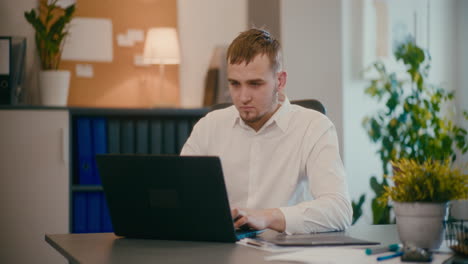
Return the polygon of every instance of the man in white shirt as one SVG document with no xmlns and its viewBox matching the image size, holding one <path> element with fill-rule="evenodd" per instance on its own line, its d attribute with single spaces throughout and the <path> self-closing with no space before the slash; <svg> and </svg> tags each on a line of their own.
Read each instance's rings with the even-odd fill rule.
<svg viewBox="0 0 468 264">
<path fill-rule="evenodd" d="M 269 228 L 287 234 L 343 230 L 351 224 L 352 211 L 342 162 L 339 153 L 337 137 L 335 127 L 328 118 L 319 112 L 291 104 L 286 97 L 281 98 L 286 84 L 287 74 L 282 68 L 280 45 L 266 30 L 250 29 L 240 34 L 230 45 L 227 54 L 227 72 L 230 94 L 234 105 L 225 109 L 210 112 L 195 125 L 191 135 L 182 149 L 181 155 L 208 155 L 219 156 L 221 160 L 235 227 L 247 226 L 257 229 Z"/>
</svg>

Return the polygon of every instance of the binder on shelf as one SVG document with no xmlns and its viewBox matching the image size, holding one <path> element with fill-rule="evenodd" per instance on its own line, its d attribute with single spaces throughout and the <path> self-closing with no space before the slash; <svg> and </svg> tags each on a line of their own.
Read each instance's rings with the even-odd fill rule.
<svg viewBox="0 0 468 264">
<path fill-rule="evenodd" d="M 175 121 L 171 120 L 167 120 L 164 122 L 163 133 L 163 143 L 164 149 L 163 147 L 164 154 L 177 154 L 175 132 Z"/>
<path fill-rule="evenodd" d="M 93 172 L 91 184 L 101 185 L 101 180 L 99 176 L 99 172 L 97 168 L 96 159 L 96 154 L 102 154 L 107 153 L 107 143 L 106 122 L 106 118 L 93 118 L 92 121 L 92 132 L 93 130 L 92 137 L 93 141 L 92 168 Z"/>
<path fill-rule="evenodd" d="M 149 138 L 148 134 L 149 131 L 148 120 L 144 120 L 142 119 L 136 121 L 136 153 L 141 154 L 148 154 L 149 152 Z"/>
<path fill-rule="evenodd" d="M 101 227 L 101 231 L 104 232 L 113 232 L 113 228 L 110 216 L 109 211 L 105 197 L 104 193 L 101 193 L 101 198 L 102 204 L 101 208 L 102 210 Z"/>
<path fill-rule="evenodd" d="M 90 118 L 84 117 L 80 117 L 76 119 L 77 144 L 78 170 L 78 184 L 93 184 L 93 150 L 92 141 L 91 122 Z"/>
<path fill-rule="evenodd" d="M 13 105 L 20 103 L 24 96 L 24 89 L 21 88 L 24 84 L 25 76 L 26 39 L 25 37 L 4 36 L 0 36 L 0 104 Z"/>
<path fill-rule="evenodd" d="M 109 119 L 108 122 L 107 138 L 108 146 L 108 152 L 111 153 L 120 153 L 120 121 L 117 119 Z"/>
<path fill-rule="evenodd" d="M 121 153 L 131 154 L 135 153 L 135 133 L 134 122 L 131 120 L 122 120 L 121 123 L 121 137 L 120 141 L 121 147 Z"/>
<path fill-rule="evenodd" d="M 162 125 L 160 120 L 151 120 L 150 129 L 151 132 L 150 137 L 150 142 L 151 149 L 150 147 L 151 154 L 161 154 L 162 152 Z"/>
<path fill-rule="evenodd" d="M 88 192 L 87 203 L 88 201 L 87 207 L 88 211 L 87 218 L 87 232 L 93 233 L 100 232 L 101 232 L 101 207 L 102 203 L 101 199 L 102 193 L 100 192 Z"/>
<path fill-rule="evenodd" d="M 73 207 L 72 214 L 73 212 L 72 221 L 72 233 L 86 233 L 87 231 L 87 218 L 88 220 L 87 211 L 87 193 L 85 192 L 74 192 L 73 195 Z"/>
<path fill-rule="evenodd" d="M 180 153 L 189 135 L 189 121 L 184 119 L 182 119 L 178 121 L 177 132 L 178 136 L 177 141 L 177 148 L 178 152 L 176 153 Z"/>
</svg>

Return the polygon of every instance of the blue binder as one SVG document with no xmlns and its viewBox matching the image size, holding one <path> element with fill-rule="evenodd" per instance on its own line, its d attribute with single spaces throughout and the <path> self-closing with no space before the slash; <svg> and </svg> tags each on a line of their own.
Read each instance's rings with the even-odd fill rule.
<svg viewBox="0 0 468 264">
<path fill-rule="evenodd" d="M 92 137 L 93 141 L 92 168 L 93 173 L 92 175 L 91 184 L 101 185 L 101 181 L 99 176 L 99 172 L 97 167 L 95 158 L 96 154 L 102 154 L 107 153 L 107 133 L 106 118 L 93 118 L 92 121 Z"/>
<path fill-rule="evenodd" d="M 87 193 L 85 192 L 74 192 L 73 195 L 73 209 L 72 228 L 72 232 L 75 233 L 86 233 L 87 231 Z"/>
<path fill-rule="evenodd" d="M 110 216 L 109 211 L 105 197 L 104 193 L 101 193 L 102 197 L 101 196 L 102 202 L 102 210 L 101 227 L 101 231 L 104 232 L 113 232 L 113 228 Z"/>
<path fill-rule="evenodd" d="M 76 121 L 77 142 L 77 146 L 78 168 L 78 184 L 93 184 L 93 164 L 92 143 L 91 122 L 90 118 L 84 117 L 79 117 Z"/>
<path fill-rule="evenodd" d="M 101 232 L 101 208 L 102 200 L 101 202 L 102 193 L 100 192 L 88 192 L 88 198 L 87 203 L 88 201 L 87 207 L 88 211 L 87 224 L 87 232 L 92 233 Z"/>
</svg>

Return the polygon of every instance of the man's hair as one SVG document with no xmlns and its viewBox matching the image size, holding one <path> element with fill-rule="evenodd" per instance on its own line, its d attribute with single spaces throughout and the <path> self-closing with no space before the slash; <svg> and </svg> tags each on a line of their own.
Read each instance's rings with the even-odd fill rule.
<svg viewBox="0 0 468 264">
<path fill-rule="evenodd" d="M 282 66 L 282 60 L 281 49 L 279 41 L 272 36 L 268 31 L 262 29 L 252 28 L 239 34 L 230 45 L 227 51 L 226 59 L 229 64 L 240 64 L 242 63 L 249 64 L 258 54 L 267 55 L 270 61 L 270 65 L 273 72 L 277 72 L 281 70 Z"/>
</svg>

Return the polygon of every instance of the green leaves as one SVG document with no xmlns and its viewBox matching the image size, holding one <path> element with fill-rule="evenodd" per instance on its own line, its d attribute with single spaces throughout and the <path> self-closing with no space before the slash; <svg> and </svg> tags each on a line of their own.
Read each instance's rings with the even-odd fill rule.
<svg viewBox="0 0 468 264">
<path fill-rule="evenodd" d="M 429 157 L 439 160 L 449 158 L 456 159 L 455 149 L 459 149 L 462 153 L 466 153 L 468 148 L 466 131 L 455 125 L 441 113 L 441 105 L 454 99 L 454 93 L 426 83 L 425 77 L 428 73 L 422 72 L 429 68 L 429 61 L 423 50 L 410 41 L 399 46 L 395 54 L 396 58 L 403 61 L 408 69 L 408 73 L 411 77 L 411 82 L 402 81 L 397 79 L 395 73 L 387 72 L 384 65 L 376 62 L 374 66 L 380 75 L 378 79 L 372 80 L 365 93 L 385 103 L 385 108 L 377 112 L 374 116 L 367 117 L 363 120 L 363 125 L 372 141 L 381 146 L 379 153 L 381 157 L 383 171 L 387 174 L 391 160 L 406 157 L 421 161 Z"/>
<path fill-rule="evenodd" d="M 455 160 L 457 148 L 464 155 L 468 150 L 468 142 L 466 130 L 453 124 L 449 119 L 442 114 L 441 106 L 454 99 L 454 93 L 428 83 L 426 79 L 429 73 L 431 58 L 429 54 L 421 49 L 410 40 L 402 44 L 396 49 L 395 58 L 402 61 L 406 67 L 407 80 L 398 79 L 395 73 L 388 71 L 383 63 L 377 62 L 371 66 L 378 72 L 378 78 L 371 80 L 369 86 L 365 89 L 365 93 L 379 102 L 383 102 L 384 107 L 371 116 L 365 117 L 362 124 L 372 142 L 378 143 L 378 153 L 381 160 L 384 174 L 388 174 L 391 170 L 390 162 L 404 158 L 422 162 L 429 158 L 436 160 Z M 388 218 L 390 209 L 389 205 L 384 205 L 372 202 L 375 223 L 383 223 Z M 385 181 L 380 183 L 373 177 L 370 184 L 377 197 L 381 196 L 382 189 L 387 185 Z M 468 121 L 468 112 L 464 112 L 465 117 Z"/>
<path fill-rule="evenodd" d="M 397 60 L 403 60 L 404 64 L 408 66 L 408 72 L 412 78 L 412 81 L 417 83 L 422 81 L 422 77 L 420 72 L 420 68 L 425 60 L 426 56 L 423 50 L 414 44 L 411 40 L 404 43 L 397 47 L 395 54 L 394 54 Z"/>
<path fill-rule="evenodd" d="M 383 178 L 381 183 L 378 182 L 376 177 L 372 176 L 370 180 L 370 185 L 372 189 L 376 195 L 376 197 L 372 199 L 372 203 L 373 221 L 374 224 L 388 224 L 391 222 L 390 217 L 390 213 L 391 207 L 386 204 L 384 204 L 379 201 L 379 197 L 381 197 L 385 192 L 385 187 L 388 187 L 387 179 Z"/>
<path fill-rule="evenodd" d="M 352 225 L 354 225 L 357 221 L 362 215 L 363 211 L 362 212 L 362 207 L 365 201 L 365 194 L 362 194 L 359 199 L 358 202 L 352 201 L 353 215 Z"/>
<path fill-rule="evenodd" d="M 57 0 L 45 6 L 47 11 L 44 17 L 44 22 L 33 8 L 30 12 L 25 12 L 24 15 L 27 21 L 32 25 L 36 32 L 35 37 L 36 43 L 36 47 L 39 53 L 42 69 L 46 70 L 53 69 L 58 69 L 60 61 L 63 44 L 64 39 L 68 33 L 66 29 L 67 26 L 70 22 L 75 11 L 75 5 L 71 5 L 64 10 L 63 15 L 57 16 L 54 22 L 54 12 L 59 11 L 59 7 L 56 5 Z"/>
</svg>

